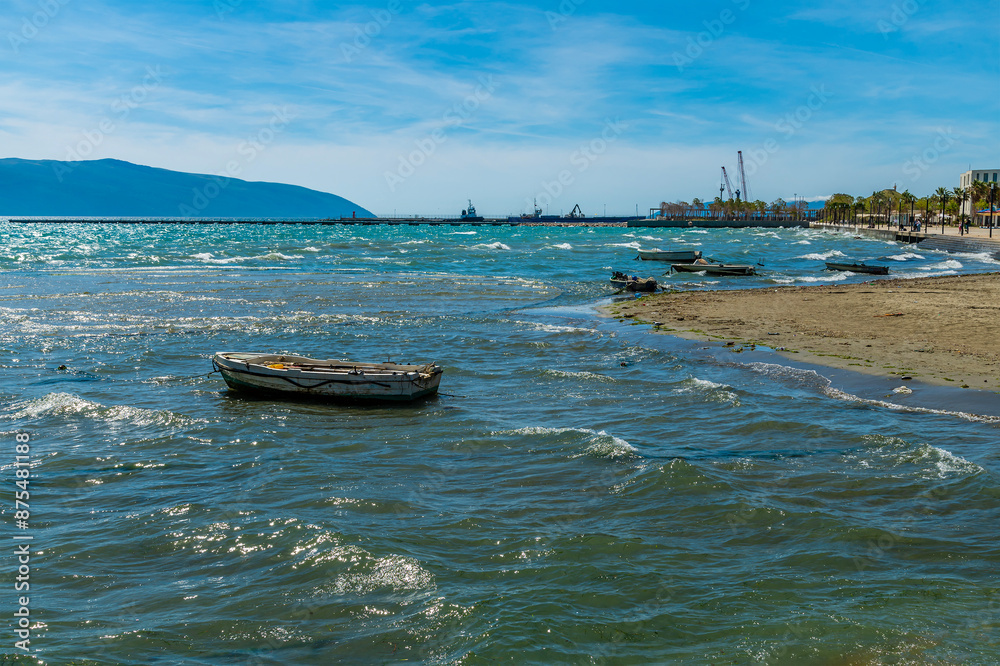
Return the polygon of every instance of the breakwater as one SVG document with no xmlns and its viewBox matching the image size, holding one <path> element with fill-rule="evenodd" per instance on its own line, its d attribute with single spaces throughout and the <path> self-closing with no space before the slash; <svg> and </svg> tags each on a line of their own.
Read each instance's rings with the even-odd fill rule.
<svg viewBox="0 0 1000 666">
<path fill-rule="evenodd" d="M 346 225 L 369 226 L 463 226 L 482 227 L 486 226 L 535 227 L 614 227 L 680 229 L 809 228 L 809 221 L 801 220 L 691 219 L 645 219 L 630 217 L 565 218 L 549 219 L 508 217 L 474 219 L 423 217 L 336 218 L 318 219 L 294 218 L 137 218 L 127 217 L 105 218 L 81 217 L 77 218 L 61 217 L 11 217 L 7 221 L 17 224 L 138 224 L 147 225 L 170 224 L 197 225 Z"/>
</svg>

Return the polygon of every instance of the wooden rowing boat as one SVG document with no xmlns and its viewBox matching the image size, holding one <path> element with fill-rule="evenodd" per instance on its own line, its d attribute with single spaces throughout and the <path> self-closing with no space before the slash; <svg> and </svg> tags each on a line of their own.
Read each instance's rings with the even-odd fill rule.
<svg viewBox="0 0 1000 666">
<path fill-rule="evenodd" d="M 390 363 L 365 363 L 342 360 L 320 360 L 294 355 L 255 353 L 219 352 L 213 356 L 213 365 L 221 374 L 230 389 L 241 392 L 287 398 L 303 398 L 339 401 L 412 401 L 437 393 L 443 370 L 437 364 L 409 365 Z"/>
<path fill-rule="evenodd" d="M 638 259 L 645 260 L 662 261 L 684 263 L 692 263 L 702 258 L 702 251 L 692 250 L 664 251 L 658 250 L 638 250 Z"/>
<path fill-rule="evenodd" d="M 851 263 L 851 264 L 832 262 L 825 262 L 826 270 L 839 271 L 879 275 L 887 275 L 889 272 L 889 266 L 871 265 L 867 265 L 863 263 Z"/>
<path fill-rule="evenodd" d="M 750 276 L 756 274 L 755 266 L 749 265 L 723 264 L 711 264 L 702 260 L 701 262 L 689 264 L 673 264 L 671 267 L 672 271 L 683 272 L 702 272 L 712 276 Z"/>
<path fill-rule="evenodd" d="M 657 281 L 653 278 L 639 278 L 636 276 L 631 276 L 615 270 L 610 281 L 615 286 L 621 289 L 632 292 L 655 292 L 658 287 Z"/>
<path fill-rule="evenodd" d="M 714 276 L 751 276 L 756 274 L 756 270 L 754 266 L 750 265 L 738 265 L 719 264 L 708 266 L 705 272 L 709 275 Z"/>
</svg>

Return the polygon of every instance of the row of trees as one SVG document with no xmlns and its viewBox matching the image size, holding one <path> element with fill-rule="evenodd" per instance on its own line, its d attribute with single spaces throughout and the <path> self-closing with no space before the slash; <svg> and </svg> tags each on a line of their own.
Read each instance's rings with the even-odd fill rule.
<svg viewBox="0 0 1000 666">
<path fill-rule="evenodd" d="M 807 208 L 806 202 L 802 201 L 791 203 L 779 198 L 769 204 L 761 200 L 751 202 L 734 199 L 724 200 L 717 196 L 714 201 L 706 202 L 696 197 L 689 203 L 684 201 L 676 202 L 661 202 L 659 210 L 661 216 L 676 219 L 700 218 L 719 219 L 787 220 L 800 219 L 805 215 Z"/>
<path fill-rule="evenodd" d="M 929 223 L 934 220 L 938 223 L 945 221 L 963 222 L 970 217 L 964 213 L 965 204 L 971 202 L 972 222 L 976 222 L 977 215 L 986 223 L 990 224 L 990 216 L 977 214 L 979 210 L 987 210 L 1000 201 L 996 183 L 989 184 L 982 181 L 974 181 L 969 188 L 951 188 L 939 187 L 934 193 L 923 197 L 918 197 L 907 191 L 886 190 L 873 192 L 871 196 L 854 197 L 846 194 L 836 194 L 825 203 L 824 216 L 828 221 L 869 220 L 888 222 L 893 215 L 898 219 L 903 216 L 912 222 L 914 218 L 920 218 Z"/>
</svg>

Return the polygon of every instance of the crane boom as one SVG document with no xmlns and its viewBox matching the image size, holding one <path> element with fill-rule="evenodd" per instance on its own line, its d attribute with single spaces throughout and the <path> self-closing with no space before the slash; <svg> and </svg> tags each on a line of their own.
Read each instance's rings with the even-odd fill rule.
<svg viewBox="0 0 1000 666">
<path fill-rule="evenodd" d="M 726 169 L 723 165 L 722 170 L 722 176 L 725 189 L 727 192 L 729 199 L 733 199 L 733 190 L 731 182 L 726 171 Z M 720 185 L 720 195 L 723 188 Z"/>
<path fill-rule="evenodd" d="M 742 151 L 738 151 L 739 174 L 740 184 L 743 194 L 744 201 L 751 201 L 751 195 L 749 185 L 747 181 Z"/>
</svg>

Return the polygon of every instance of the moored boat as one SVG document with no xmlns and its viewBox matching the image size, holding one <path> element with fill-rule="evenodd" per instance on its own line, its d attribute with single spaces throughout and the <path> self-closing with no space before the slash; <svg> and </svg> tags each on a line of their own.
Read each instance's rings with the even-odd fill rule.
<svg viewBox="0 0 1000 666">
<path fill-rule="evenodd" d="M 621 289 L 632 292 L 655 292 L 658 287 L 657 281 L 653 278 L 640 278 L 615 271 L 612 276 L 611 283 Z"/>
<path fill-rule="evenodd" d="M 853 263 L 849 264 L 834 262 L 825 262 L 826 270 L 839 271 L 879 275 L 887 275 L 889 272 L 889 266 L 869 265 L 862 263 Z"/>
<path fill-rule="evenodd" d="M 702 252 L 695 250 L 662 251 L 658 249 L 654 250 L 640 250 L 638 252 L 638 259 L 645 260 L 662 261 L 684 263 L 692 263 L 702 258 Z"/>
<path fill-rule="evenodd" d="M 670 270 L 680 272 L 703 272 L 708 275 L 717 276 L 748 276 L 757 274 L 754 266 L 750 265 L 724 264 L 712 264 L 700 259 L 698 262 L 687 264 L 672 264 Z"/>
<path fill-rule="evenodd" d="M 708 266 L 705 271 L 708 275 L 717 276 L 751 276 L 756 274 L 756 270 L 754 266 L 750 265 L 745 265 L 718 264 Z"/>
<path fill-rule="evenodd" d="M 247 393 L 289 398 L 304 398 L 340 401 L 412 401 L 435 394 L 438 390 L 443 370 L 437 364 L 411 365 L 390 363 L 365 363 L 342 360 L 320 360 L 294 355 L 258 353 L 218 352 L 213 356 L 213 365 L 222 375 L 230 389 Z"/>
<path fill-rule="evenodd" d="M 474 205 L 473 205 L 471 200 L 469 200 L 468 208 L 462 211 L 460 219 L 467 222 L 475 222 L 484 221 L 483 217 L 478 215 Z"/>
</svg>

